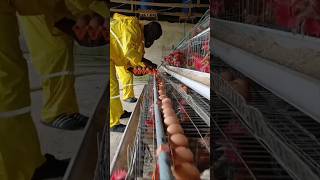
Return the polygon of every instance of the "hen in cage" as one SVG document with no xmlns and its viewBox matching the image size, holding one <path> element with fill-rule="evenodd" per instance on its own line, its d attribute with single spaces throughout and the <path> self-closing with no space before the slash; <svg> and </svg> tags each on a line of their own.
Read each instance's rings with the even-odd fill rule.
<svg viewBox="0 0 320 180">
<path fill-rule="evenodd" d="M 227 20 L 269 27 L 272 28 L 299 33 L 317 37 L 320 37 L 320 0 L 211 0 L 211 14 L 213 17 L 220 18 Z"/>
<path fill-rule="evenodd" d="M 209 49 L 210 26 L 209 28 L 210 16 L 209 12 L 208 10 L 199 22 L 198 22 L 196 26 L 191 29 L 191 30 L 169 55 L 164 57 L 164 62 L 171 66 L 184 68 L 191 69 L 202 72 L 209 73 L 210 71 L 210 47 Z"/>
</svg>

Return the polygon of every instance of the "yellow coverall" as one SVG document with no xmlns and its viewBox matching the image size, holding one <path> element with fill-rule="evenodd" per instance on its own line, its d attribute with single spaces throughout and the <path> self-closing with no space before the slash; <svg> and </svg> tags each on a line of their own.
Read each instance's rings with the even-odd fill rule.
<svg viewBox="0 0 320 180">
<path fill-rule="evenodd" d="M 133 98 L 135 97 L 134 93 L 133 84 L 133 74 L 127 70 L 126 70 L 124 66 L 116 66 L 116 71 L 118 75 L 120 81 L 122 85 L 123 93 L 123 100 L 127 100 L 128 99 Z"/>
<path fill-rule="evenodd" d="M 120 117 L 123 112 L 123 108 L 120 100 L 119 91 L 119 83 L 116 76 L 116 66 L 124 66 L 124 68 L 131 66 L 136 66 L 140 65 L 144 52 L 144 42 L 143 25 L 141 25 L 136 17 L 131 17 L 122 15 L 115 13 L 111 21 L 110 26 L 110 127 L 120 124 Z"/>
<path fill-rule="evenodd" d="M 48 32 L 50 31 L 54 34 L 53 22 L 59 18 L 79 14 L 88 10 L 88 6 L 94 7 L 101 3 L 92 2 L 92 0 L 65 0 L 66 7 L 62 1 L 36 0 L 25 1 L 11 0 L 0 0 L 0 24 L 1 28 L 0 35 L 0 131 L 0 180 L 30 180 L 36 168 L 40 166 L 45 160 L 41 153 L 40 146 L 36 131 L 31 116 L 30 88 L 29 84 L 27 63 L 23 57 L 19 45 L 19 30 L 16 16 L 16 12 L 23 16 L 34 16 L 31 21 L 37 25 L 47 24 L 47 28 L 43 32 L 36 28 L 29 28 L 34 36 L 34 30 L 38 30 L 39 38 L 35 37 L 34 43 L 29 39 L 28 44 L 43 43 L 37 48 L 41 49 L 35 49 L 35 45 L 30 47 L 33 58 L 38 69 L 45 78 L 44 85 L 46 94 L 53 99 L 45 101 L 49 103 L 54 103 L 54 98 L 59 96 L 52 94 L 51 90 L 55 88 L 59 89 L 64 85 L 72 82 L 72 78 L 66 76 L 62 78 L 56 78 L 54 73 L 60 68 L 64 70 L 70 70 L 70 61 L 59 64 L 62 60 L 57 60 L 51 57 L 53 52 L 57 52 L 59 42 L 63 43 L 62 46 L 66 48 L 56 55 L 61 56 L 71 56 L 69 47 L 71 44 L 71 40 L 65 40 L 61 34 L 56 37 L 51 36 Z M 44 41 L 49 42 L 53 40 L 52 44 L 42 47 Z M 66 90 L 62 96 L 72 93 L 73 90 Z M 107 9 L 99 8 L 98 12 L 107 11 Z M 55 48 L 48 53 L 46 48 Z M 38 62 L 41 59 L 48 62 Z M 53 106 L 53 111 L 59 108 Z M 43 37 L 43 42 L 38 40 Z M 58 86 L 54 86 L 55 82 Z M 58 97 L 57 101 L 61 101 Z M 69 87 L 62 87 L 68 89 Z"/>
</svg>

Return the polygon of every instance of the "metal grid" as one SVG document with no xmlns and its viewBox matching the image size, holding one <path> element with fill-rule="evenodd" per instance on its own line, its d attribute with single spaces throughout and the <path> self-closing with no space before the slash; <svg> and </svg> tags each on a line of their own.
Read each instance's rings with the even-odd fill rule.
<svg viewBox="0 0 320 180">
<path fill-rule="evenodd" d="M 154 120 L 153 105 L 152 107 L 153 101 L 153 83 L 151 78 L 146 86 L 145 90 L 142 95 L 143 97 L 140 106 L 141 114 L 140 112 L 139 122 L 138 126 L 135 140 L 134 147 L 129 147 L 128 160 L 129 158 L 128 167 L 128 175 L 127 179 L 146 178 L 150 178 L 155 168 L 156 161 L 155 156 L 156 142 L 155 137 Z"/>
<path fill-rule="evenodd" d="M 210 69 L 206 68 L 206 66 L 201 64 L 210 64 L 210 57 L 209 59 L 210 53 L 209 43 L 210 37 L 210 20 L 209 9 L 202 18 L 190 31 L 176 46 L 171 54 L 165 57 L 165 61 L 172 66 L 181 67 L 209 73 Z M 181 53 L 177 59 L 176 57 L 177 53 Z"/>
<path fill-rule="evenodd" d="M 181 97 L 184 98 L 184 99 L 189 106 L 193 108 L 193 109 L 204 121 L 209 127 L 210 125 L 210 101 L 200 95 L 193 90 L 192 89 L 188 89 L 188 93 L 185 92 L 180 90 L 180 86 L 178 85 L 181 85 L 180 81 L 170 76 L 165 76 L 166 82 L 171 85 L 174 89 L 174 90 L 178 92 Z"/>
<path fill-rule="evenodd" d="M 236 0 L 232 1 L 228 0 L 211 0 L 211 15 L 216 18 L 262 26 L 288 31 L 304 34 L 312 36 L 320 37 L 320 31 L 319 33 L 320 25 L 320 2 L 317 0 L 249 0 Z"/>
<path fill-rule="evenodd" d="M 212 117 L 214 125 L 213 131 L 213 135 L 215 138 L 213 146 L 214 174 L 216 180 L 225 179 L 251 179 L 264 180 L 279 179 L 283 180 L 292 179 L 261 143 L 255 139 L 253 135 L 248 131 L 246 126 L 242 124 L 241 120 L 239 118 L 220 97 L 213 93 L 213 100 L 212 98 L 213 106 Z"/>
<path fill-rule="evenodd" d="M 282 138 L 282 141 L 286 142 L 295 152 L 303 158 L 305 162 L 320 176 L 320 139 L 316 137 L 299 123 L 302 123 L 308 126 L 312 125 L 320 129 L 320 125 L 316 122 L 296 109 L 260 86 L 256 85 L 250 93 L 253 97 L 247 102 L 250 104 L 258 108 L 266 118 L 268 123 L 277 134 L 278 136 Z M 299 117 L 299 119 L 295 118 Z"/>
<path fill-rule="evenodd" d="M 200 172 L 206 169 L 209 169 L 210 155 L 210 146 L 209 142 L 210 138 L 210 128 L 205 122 L 185 100 L 185 99 L 177 89 L 173 86 L 172 82 L 174 79 L 164 75 L 162 76 L 166 83 L 166 93 L 172 101 L 175 112 L 177 112 L 178 119 L 182 120 L 180 121 L 181 125 L 184 130 L 184 134 L 186 135 L 189 140 L 189 145 L 191 150 L 195 156 L 195 165 L 199 168 Z M 203 103 L 201 107 L 208 110 L 210 107 L 208 101 L 203 99 L 201 96 L 194 95 L 194 91 L 189 94 L 200 99 L 197 100 Z M 211 111 L 206 111 L 209 112 Z"/>
<path fill-rule="evenodd" d="M 133 147 L 128 147 L 128 175 L 127 179 L 150 179 L 155 171 L 157 162 L 157 160 L 155 152 L 157 147 L 156 142 L 155 122 L 153 105 L 153 80 L 150 79 L 142 95 L 143 99 L 140 105 L 141 112 L 134 145 Z M 192 107 L 185 103 L 183 95 L 172 85 L 172 81 L 178 81 L 165 75 L 160 76 L 166 81 L 166 94 L 172 101 L 174 109 L 178 117 L 181 121 L 181 125 L 184 129 L 184 133 L 188 138 L 191 151 L 194 153 L 195 161 L 195 165 L 202 171 L 209 168 L 210 153 L 210 145 L 208 140 L 210 137 L 210 128 L 198 114 L 194 110 Z M 190 90 L 190 94 L 206 111 L 206 113 L 209 113 L 209 102 L 201 96 Z"/>
<path fill-rule="evenodd" d="M 215 63 L 214 88 L 220 95 L 224 96 L 236 111 L 244 118 L 244 122 L 254 131 L 256 136 L 262 139 L 270 148 L 281 163 L 283 163 L 287 170 L 291 172 L 291 175 L 301 179 L 304 179 L 308 177 L 320 177 L 320 170 L 319 165 L 320 161 L 320 149 L 319 134 L 316 129 L 320 129 L 319 124 L 278 97 L 256 84 L 253 85 L 249 93 L 250 95 L 246 103 L 243 98 L 235 92 L 232 89 L 229 85 L 220 78 L 218 73 L 223 68 L 228 68 L 228 66 L 217 59 L 213 62 Z M 239 77 L 244 76 L 229 67 L 229 71 L 233 72 L 234 75 Z"/>
</svg>

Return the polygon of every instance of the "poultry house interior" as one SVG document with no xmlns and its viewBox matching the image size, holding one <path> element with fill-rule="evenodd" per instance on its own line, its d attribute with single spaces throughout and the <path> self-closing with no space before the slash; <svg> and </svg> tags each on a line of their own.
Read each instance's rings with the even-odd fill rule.
<svg viewBox="0 0 320 180">
<path fill-rule="evenodd" d="M 319 11 L 319 1 L 306 0 L 298 1 L 278 1 L 256 0 L 251 1 L 239 0 L 234 1 L 222 0 L 214 0 L 211 4 L 211 23 L 210 48 L 212 53 L 211 62 L 211 123 L 213 127 L 212 134 L 214 138 L 212 142 L 213 176 L 215 180 L 230 179 L 296 179 L 300 180 L 309 179 L 320 179 L 320 141 L 319 137 L 320 117 L 319 90 L 320 86 L 318 73 L 320 68 L 319 59 L 320 45 L 319 34 L 320 30 Z"/>
<path fill-rule="evenodd" d="M 210 13 L 208 9 L 197 23 L 193 25 L 181 39 L 175 42 L 174 48 L 164 54 L 162 61 L 159 65 L 157 73 L 146 78 L 147 82 L 142 91 L 139 99 L 127 124 L 128 127 L 122 137 L 112 160 L 110 170 L 112 179 L 123 173 L 127 179 L 201 179 L 210 179 L 210 69 L 210 50 L 209 46 L 210 26 Z"/>
</svg>

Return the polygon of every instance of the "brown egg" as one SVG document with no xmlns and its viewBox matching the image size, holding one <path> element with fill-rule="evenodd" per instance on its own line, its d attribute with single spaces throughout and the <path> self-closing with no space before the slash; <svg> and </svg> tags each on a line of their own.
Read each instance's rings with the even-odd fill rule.
<svg viewBox="0 0 320 180">
<path fill-rule="evenodd" d="M 165 95 L 165 91 L 161 90 L 158 91 L 160 96 L 163 95 Z"/>
<path fill-rule="evenodd" d="M 172 109 L 167 109 L 169 108 L 163 110 L 167 110 L 163 112 L 165 118 L 172 117 L 177 117 L 175 113 Z"/>
<path fill-rule="evenodd" d="M 177 118 L 173 117 L 168 117 L 164 119 L 164 123 L 168 126 L 172 125 L 173 124 L 179 124 L 179 120 Z"/>
<path fill-rule="evenodd" d="M 173 111 L 172 107 L 168 106 L 163 109 L 163 114 L 167 114 L 169 116 L 172 114 L 176 114 L 174 110 Z M 165 106 L 166 106 L 166 105 L 165 104 Z"/>
<path fill-rule="evenodd" d="M 174 149 L 174 158 L 178 161 L 184 162 L 188 162 L 192 163 L 194 159 L 194 156 L 191 150 L 190 149 L 183 146 L 179 146 Z"/>
<path fill-rule="evenodd" d="M 226 81 L 231 81 L 233 78 L 233 76 L 231 72 L 227 71 L 224 71 L 220 74 L 222 79 Z"/>
<path fill-rule="evenodd" d="M 172 144 L 174 148 L 180 146 L 186 146 L 187 148 L 188 144 L 188 140 L 186 136 L 180 133 L 175 134 L 171 135 L 170 139 Z"/>
<path fill-rule="evenodd" d="M 162 87 L 164 89 L 165 86 L 163 84 L 159 84 L 159 88 L 161 89 Z"/>
<path fill-rule="evenodd" d="M 188 87 L 185 85 L 181 84 L 180 86 L 180 90 L 185 92 L 186 94 L 188 91 Z"/>
<path fill-rule="evenodd" d="M 168 96 L 164 95 L 161 95 L 160 94 L 159 99 L 162 100 Z"/>
<path fill-rule="evenodd" d="M 161 106 L 162 110 L 169 108 L 172 109 L 172 105 L 170 104 L 164 104 L 160 103 L 163 104 Z"/>
<path fill-rule="evenodd" d="M 184 133 L 183 129 L 180 124 L 172 124 L 168 126 L 167 130 L 168 134 L 172 135 L 175 134 L 179 133 L 183 134 Z"/>
<path fill-rule="evenodd" d="M 158 86 L 162 85 L 163 87 L 164 83 L 164 82 L 160 80 L 158 84 L 160 85 Z"/>
<path fill-rule="evenodd" d="M 172 117 L 173 118 L 177 118 L 177 115 L 175 114 L 165 114 L 163 115 L 165 119 L 166 118 Z"/>
<path fill-rule="evenodd" d="M 177 165 L 172 169 L 173 175 L 176 179 L 177 180 L 200 180 L 200 173 L 198 169 L 193 164 L 189 163 L 182 163 Z"/>
<path fill-rule="evenodd" d="M 172 102 L 170 98 L 164 98 L 162 101 L 163 104 L 168 104 L 166 103 L 171 104 L 172 104 Z"/>
<path fill-rule="evenodd" d="M 233 80 L 231 83 L 231 85 L 234 89 L 235 90 L 246 99 L 248 98 L 249 92 L 247 91 L 249 91 L 248 87 L 249 89 L 249 85 L 247 81 L 245 80 L 239 79 L 235 79 L 237 80 Z"/>
<path fill-rule="evenodd" d="M 238 79 L 233 80 L 233 82 L 238 84 L 244 87 L 249 87 L 249 81 L 247 80 L 238 78 Z"/>
</svg>

